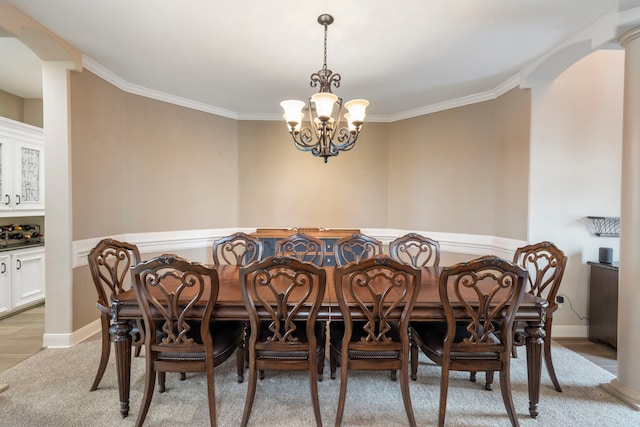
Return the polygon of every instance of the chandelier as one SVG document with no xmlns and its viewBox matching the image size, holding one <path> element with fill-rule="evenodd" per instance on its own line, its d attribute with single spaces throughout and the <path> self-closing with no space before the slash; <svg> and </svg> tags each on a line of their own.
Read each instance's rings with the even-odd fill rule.
<svg viewBox="0 0 640 427">
<path fill-rule="evenodd" d="M 311 96 L 308 107 L 309 119 L 309 127 L 302 127 L 304 102 L 297 100 L 287 100 L 280 103 L 284 110 L 283 117 L 293 138 L 295 147 L 302 151 L 311 151 L 313 156 L 323 157 L 326 164 L 329 157 L 336 156 L 342 151 L 351 150 L 354 146 L 365 118 L 365 110 L 369 104 L 368 100 L 359 99 L 348 101 L 344 105 L 348 112 L 344 116 L 347 125 L 339 123 L 344 101 L 331 92 L 331 86 L 339 88 L 341 79 L 340 74 L 334 73 L 327 68 L 327 28 L 335 20 L 330 14 L 323 14 L 318 17 L 317 22 L 324 27 L 324 60 L 322 69 L 311 75 L 310 87 L 319 87 L 319 92 Z"/>
</svg>

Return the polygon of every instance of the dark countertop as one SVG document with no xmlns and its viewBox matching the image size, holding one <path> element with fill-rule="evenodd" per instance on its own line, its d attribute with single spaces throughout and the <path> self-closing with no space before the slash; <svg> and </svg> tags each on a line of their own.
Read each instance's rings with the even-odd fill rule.
<svg viewBox="0 0 640 427">
<path fill-rule="evenodd" d="M 611 264 L 607 264 L 594 261 L 588 261 L 587 264 L 590 265 L 598 267 L 616 270 L 620 269 L 619 268 L 619 262 L 614 262 Z"/>
<path fill-rule="evenodd" d="M 42 242 L 32 243 L 27 243 L 23 242 L 17 243 L 11 243 L 6 246 L 0 246 L 0 252 L 3 252 L 15 250 L 32 248 L 37 247 L 43 247 L 45 244 L 43 240 Z"/>
</svg>

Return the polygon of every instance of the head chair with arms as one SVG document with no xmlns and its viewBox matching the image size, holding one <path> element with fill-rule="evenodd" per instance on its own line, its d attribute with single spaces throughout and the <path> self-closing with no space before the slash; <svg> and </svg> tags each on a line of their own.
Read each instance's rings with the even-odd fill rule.
<svg viewBox="0 0 640 427">
<path fill-rule="evenodd" d="M 318 357 L 323 357 L 325 335 L 324 322 L 315 322 L 324 297 L 326 282 L 326 272 L 310 263 L 305 263 L 294 258 L 273 256 L 240 269 L 240 284 L 244 300 L 250 319 L 250 336 L 248 341 L 249 365 L 249 381 L 241 425 L 246 426 L 250 416 L 255 396 L 258 371 L 269 370 L 306 370 L 310 372 L 311 397 L 317 426 L 322 426 L 318 396 L 317 379 L 317 371 Z"/>
<path fill-rule="evenodd" d="M 528 245 L 517 249 L 514 255 L 514 262 L 529 272 L 529 277 L 527 282 L 526 291 L 536 296 L 546 299 L 549 303 L 546 313 L 545 324 L 544 353 L 545 363 L 554 387 L 558 392 L 562 391 L 556 375 L 551 356 L 551 336 L 553 316 L 558 307 L 556 297 L 562 280 L 568 257 L 557 246 L 550 242 L 544 241 L 539 243 Z M 522 324 L 516 323 L 515 328 L 515 345 L 524 345 L 526 336 Z M 516 347 L 514 346 L 512 356 L 517 356 Z"/>
<path fill-rule="evenodd" d="M 511 347 L 513 342 L 512 328 L 515 316 L 523 296 L 528 273 L 517 265 L 494 256 L 485 256 L 471 261 L 443 269 L 439 281 L 439 291 L 446 318 L 446 329 L 442 330 L 426 327 L 421 323 L 412 326 L 412 334 L 418 345 L 431 360 L 442 367 L 440 396 L 439 425 L 444 426 L 449 378 L 449 371 L 483 371 L 490 372 L 499 371 L 502 397 L 511 423 L 515 426 L 519 425 L 515 410 L 511 393 L 510 372 Z"/>
<path fill-rule="evenodd" d="M 111 301 L 113 297 L 128 289 L 123 287 L 125 283 L 130 283 L 127 277 L 130 267 L 141 261 L 139 250 L 135 245 L 113 239 L 103 239 L 91 250 L 88 256 L 88 263 L 92 277 L 98 296 L 96 305 L 100 311 L 102 346 L 101 357 L 97 373 L 90 390 L 96 390 L 107 367 L 111 346 L 109 328 L 111 324 Z M 140 355 L 140 349 L 144 340 L 143 328 L 141 321 L 131 321 L 131 334 L 136 356 Z"/>
</svg>

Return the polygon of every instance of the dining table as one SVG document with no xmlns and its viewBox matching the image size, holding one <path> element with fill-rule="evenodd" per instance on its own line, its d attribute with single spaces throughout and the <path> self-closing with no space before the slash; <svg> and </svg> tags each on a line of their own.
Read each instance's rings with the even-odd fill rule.
<svg viewBox="0 0 640 427">
<path fill-rule="evenodd" d="M 131 320 L 141 319 L 142 315 L 137 303 L 134 291 L 130 289 L 113 297 L 111 309 L 112 323 L 109 330 L 114 344 L 121 416 L 127 418 L 129 411 L 130 381 L 131 371 Z M 525 335 L 528 379 L 529 413 L 532 418 L 537 418 L 540 389 L 545 316 L 548 302 L 544 299 L 525 292 L 516 315 L 516 321 L 526 322 Z M 248 321 L 249 317 L 243 300 L 239 281 L 240 267 L 223 265 L 216 267 L 219 280 L 219 294 L 211 317 L 215 320 L 241 320 Z M 442 322 L 446 320 L 438 288 L 440 273 L 443 267 L 421 267 L 421 281 L 417 298 L 410 316 L 410 321 L 433 322 Z M 326 271 L 326 284 L 325 293 L 317 321 L 338 321 L 343 319 L 336 296 L 334 281 L 334 266 L 323 267 Z M 196 306 L 193 311 L 194 318 L 201 319 L 206 301 L 201 301 L 202 307 Z M 268 313 L 260 314 L 267 320 Z"/>
</svg>

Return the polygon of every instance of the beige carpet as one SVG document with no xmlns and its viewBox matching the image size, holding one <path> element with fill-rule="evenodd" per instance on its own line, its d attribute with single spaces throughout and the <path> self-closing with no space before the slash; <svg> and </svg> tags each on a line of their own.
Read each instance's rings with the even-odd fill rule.
<svg viewBox="0 0 640 427">
<path fill-rule="evenodd" d="M 133 360 L 130 416 L 124 420 L 120 417 L 115 368 L 113 359 L 98 390 L 89 392 L 99 358 L 99 341 L 91 341 L 69 349 L 47 349 L 0 374 L 0 383 L 10 384 L 10 388 L 0 395 L 0 426 L 132 426 L 137 415 L 143 387 L 144 361 L 142 357 Z M 545 370 L 542 378 L 540 414 L 536 420 L 529 418 L 525 357 L 512 360 L 512 384 L 516 408 L 521 426 L 640 426 L 640 414 L 606 393 L 599 387 L 599 383 L 611 381 L 613 375 L 564 347 L 554 346 L 554 358 L 563 393 L 554 392 Z M 265 380 L 259 382 L 250 426 L 315 426 L 310 400 L 308 378 L 305 373 L 268 372 Z M 405 426 L 407 422 L 398 383 L 390 381 L 387 372 L 351 373 L 343 426 Z M 155 393 L 145 426 L 208 425 L 205 377 L 200 374 L 188 374 L 187 381 L 179 381 L 177 374 L 167 374 L 167 393 Z M 470 384 L 467 373 L 455 373 L 450 385 L 447 419 L 447 426 L 510 426 L 502 401 L 497 378 L 494 391 L 484 391 L 482 381 Z M 216 370 L 216 396 L 219 426 L 239 426 L 247 384 L 238 384 L 235 379 L 235 365 L 231 359 Z M 437 422 L 440 370 L 423 359 L 420 366 L 418 382 L 411 382 L 411 394 L 418 426 L 431 426 Z M 324 425 L 334 425 L 340 381 L 329 379 L 327 369 L 324 382 L 319 383 L 320 401 Z"/>
</svg>

